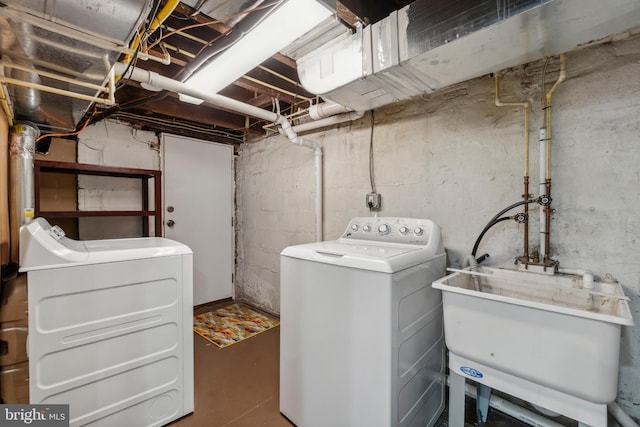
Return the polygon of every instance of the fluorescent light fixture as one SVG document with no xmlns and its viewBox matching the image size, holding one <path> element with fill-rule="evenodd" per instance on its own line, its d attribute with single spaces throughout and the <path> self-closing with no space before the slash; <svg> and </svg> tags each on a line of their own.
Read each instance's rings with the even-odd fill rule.
<svg viewBox="0 0 640 427">
<path fill-rule="evenodd" d="M 189 86 L 202 92 L 214 94 L 230 84 L 303 35 L 334 13 L 319 0 L 286 0 L 253 29 L 232 46 L 188 78 L 185 82 Z M 202 100 L 186 95 L 180 94 L 180 100 L 200 105 Z"/>
</svg>

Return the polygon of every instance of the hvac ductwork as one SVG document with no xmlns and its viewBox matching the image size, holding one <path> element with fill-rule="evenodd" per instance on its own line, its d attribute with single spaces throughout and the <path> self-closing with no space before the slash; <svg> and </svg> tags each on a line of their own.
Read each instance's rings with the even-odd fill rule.
<svg viewBox="0 0 640 427">
<path fill-rule="evenodd" d="M 27 124 L 16 124 L 11 131 L 9 151 L 10 151 L 9 174 L 10 195 L 9 199 L 11 252 L 11 260 L 15 262 L 19 261 L 19 230 L 22 225 L 29 222 L 33 219 L 35 203 L 34 182 L 34 156 L 36 139 L 40 133 L 37 127 Z"/>
<path fill-rule="evenodd" d="M 93 0 L 89 3 L 75 0 L 3 0 L 0 9 L 0 80 L 13 103 L 4 105 L 7 114 L 18 120 L 25 120 L 36 124 L 43 129 L 53 129 L 61 131 L 72 131 L 94 101 L 87 97 L 97 98 L 109 80 L 109 72 L 151 9 L 151 0 Z"/>
<path fill-rule="evenodd" d="M 360 28 L 354 33 L 345 31 L 316 50 L 296 56 L 296 52 L 289 52 L 296 60 L 301 83 L 310 92 L 355 110 L 367 110 L 432 91 L 493 72 L 571 50 L 582 44 L 636 28 L 640 22 L 640 0 L 610 0 L 604 8 L 601 0 L 418 0 L 372 25 Z"/>
</svg>

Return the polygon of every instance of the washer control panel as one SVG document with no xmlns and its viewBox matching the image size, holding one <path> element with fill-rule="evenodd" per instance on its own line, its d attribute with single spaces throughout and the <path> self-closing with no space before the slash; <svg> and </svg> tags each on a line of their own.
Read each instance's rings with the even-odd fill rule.
<svg viewBox="0 0 640 427">
<path fill-rule="evenodd" d="M 384 242 L 428 245 L 430 234 L 433 224 L 430 220 L 409 218 L 383 217 L 361 217 L 352 219 L 340 239 L 350 239 L 367 240 Z"/>
</svg>

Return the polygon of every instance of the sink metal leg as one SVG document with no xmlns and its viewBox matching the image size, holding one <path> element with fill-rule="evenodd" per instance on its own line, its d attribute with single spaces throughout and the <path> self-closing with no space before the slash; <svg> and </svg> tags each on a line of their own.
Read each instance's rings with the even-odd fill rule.
<svg viewBox="0 0 640 427">
<path fill-rule="evenodd" d="M 477 396 L 476 405 L 476 411 L 478 423 L 482 424 L 487 422 L 487 420 L 490 400 L 492 389 L 488 386 L 477 382 L 476 387 L 476 392 Z"/>
<path fill-rule="evenodd" d="M 450 371 L 449 376 L 449 394 L 448 423 L 449 427 L 464 427 L 465 411 L 465 377 L 459 375 L 454 372 Z"/>
</svg>

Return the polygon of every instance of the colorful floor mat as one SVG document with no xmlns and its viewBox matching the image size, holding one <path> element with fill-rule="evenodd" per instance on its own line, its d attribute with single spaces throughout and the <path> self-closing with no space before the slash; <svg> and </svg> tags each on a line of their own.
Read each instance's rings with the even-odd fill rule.
<svg viewBox="0 0 640 427">
<path fill-rule="evenodd" d="M 194 331 L 201 336 L 214 344 L 220 348 L 224 348 L 268 330 L 279 325 L 279 321 L 256 312 L 250 308 L 236 304 L 233 304 L 213 311 L 194 316 Z"/>
</svg>

